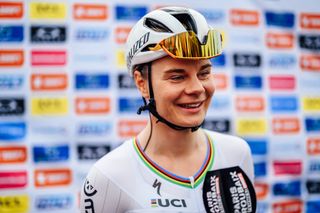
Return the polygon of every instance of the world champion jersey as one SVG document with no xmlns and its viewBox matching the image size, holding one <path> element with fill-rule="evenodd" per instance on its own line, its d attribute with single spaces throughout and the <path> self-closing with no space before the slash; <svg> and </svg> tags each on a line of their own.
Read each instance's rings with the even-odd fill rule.
<svg viewBox="0 0 320 213">
<path fill-rule="evenodd" d="M 202 188 L 205 175 L 209 171 L 238 166 L 247 174 L 251 181 L 253 181 L 253 164 L 250 149 L 246 142 L 240 138 L 211 131 L 205 130 L 208 140 L 208 147 L 205 160 L 202 166 L 194 176 L 188 177 L 183 177 L 170 172 L 158 165 L 145 155 L 136 139 L 134 138 L 125 142 L 120 146 L 97 161 L 89 172 L 82 188 L 80 202 L 80 208 L 82 213 L 123 213 L 146 212 L 150 213 L 157 212 L 206 213 L 202 196 Z"/>
</svg>

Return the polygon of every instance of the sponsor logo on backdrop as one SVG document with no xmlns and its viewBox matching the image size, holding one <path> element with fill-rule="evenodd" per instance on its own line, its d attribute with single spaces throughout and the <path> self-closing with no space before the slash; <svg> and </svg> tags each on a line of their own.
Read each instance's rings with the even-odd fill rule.
<svg viewBox="0 0 320 213">
<path fill-rule="evenodd" d="M 67 76 L 66 74 L 32 74 L 31 77 L 31 87 L 32 91 L 53 91 L 64 90 L 66 89 L 68 85 L 68 81 Z"/>
<path fill-rule="evenodd" d="M 78 158 L 80 160 L 97 160 L 104 156 L 106 154 L 111 151 L 111 146 L 109 145 L 79 145 L 77 146 Z"/>
<path fill-rule="evenodd" d="M 267 123 L 265 119 L 260 119 L 256 118 L 258 119 L 237 119 L 236 122 L 236 132 L 240 135 L 265 135 L 267 131 Z"/>
<path fill-rule="evenodd" d="M 254 173 L 255 177 L 263 177 L 267 175 L 267 163 L 265 162 L 255 162 L 254 165 Z"/>
<path fill-rule="evenodd" d="M 241 76 L 237 75 L 234 77 L 235 81 L 235 88 L 238 89 L 255 89 L 253 90 L 261 89 L 262 87 L 262 77 L 260 76 Z"/>
<path fill-rule="evenodd" d="M 261 55 L 257 54 L 249 54 L 235 53 L 234 55 L 233 53 L 234 66 L 237 67 L 252 68 L 256 68 L 261 66 Z"/>
<path fill-rule="evenodd" d="M 211 59 L 210 60 L 212 64 L 212 65 L 214 68 L 217 67 L 224 67 L 226 64 L 226 57 L 224 53 L 220 55 Z"/>
<path fill-rule="evenodd" d="M 0 116 L 10 116 L 23 115 L 25 112 L 25 100 L 22 98 L 0 98 Z"/>
<path fill-rule="evenodd" d="M 256 182 L 254 183 L 256 195 L 258 200 L 262 200 L 266 198 L 268 196 L 269 192 L 269 185 L 266 183 L 258 182 Z"/>
<path fill-rule="evenodd" d="M 276 53 L 278 54 L 270 54 L 269 57 L 268 61 L 269 67 L 277 69 L 286 69 L 292 68 L 296 65 L 297 61 L 296 56 L 292 54 Z"/>
<path fill-rule="evenodd" d="M 29 6 L 30 12 L 30 18 L 33 19 L 64 19 L 66 18 L 67 10 L 67 5 L 64 3 L 59 3 L 39 2 L 30 2 Z"/>
<path fill-rule="evenodd" d="M 120 120 L 118 123 L 117 128 L 118 126 L 118 135 L 121 137 L 131 137 L 135 136 L 146 126 L 147 122 L 146 120 Z"/>
<path fill-rule="evenodd" d="M 24 54 L 23 50 L 0 50 L 0 67 L 3 66 L 7 67 L 8 66 L 13 67 L 22 66 L 24 62 Z"/>
<path fill-rule="evenodd" d="M 299 44 L 300 48 L 304 49 L 313 50 L 320 50 L 320 35 L 299 35 Z"/>
<path fill-rule="evenodd" d="M 107 63 L 108 63 L 108 57 L 106 53 L 82 53 L 80 54 L 76 53 L 73 57 L 74 61 L 78 64 L 95 64 L 100 63 L 104 65 Z"/>
<path fill-rule="evenodd" d="M 0 25 L 0 42 L 19 42 L 23 41 L 24 35 L 23 30 L 23 26 Z"/>
<path fill-rule="evenodd" d="M 59 97 L 61 98 L 32 98 L 31 101 L 31 111 L 32 115 L 66 115 L 68 112 L 68 99 L 64 97 Z"/>
<path fill-rule="evenodd" d="M 268 153 L 267 144 L 267 140 L 265 139 L 246 139 L 247 142 L 250 147 L 251 151 L 253 155 L 266 155 Z"/>
<path fill-rule="evenodd" d="M 296 96 L 271 96 L 269 101 L 270 109 L 273 112 L 296 112 L 298 109 L 298 101 Z"/>
<path fill-rule="evenodd" d="M 139 107 L 143 105 L 143 101 L 142 101 L 141 97 L 136 98 L 132 97 L 120 97 L 118 100 L 119 112 L 122 113 L 127 112 L 136 113 L 139 108 Z"/>
<path fill-rule="evenodd" d="M 73 204 L 73 197 L 72 195 L 64 194 L 52 194 L 50 195 L 40 195 L 35 198 L 35 208 L 38 210 L 42 211 L 51 210 L 49 211 L 56 210 L 66 210 L 71 208 Z"/>
<path fill-rule="evenodd" d="M 66 41 L 66 36 L 67 38 L 66 31 L 66 27 L 64 26 L 56 26 L 43 25 L 39 26 L 31 26 L 31 31 L 30 29 L 31 36 L 30 34 L 30 39 L 32 43 L 61 43 Z"/>
<path fill-rule="evenodd" d="M 7 196 L 0 196 L 0 212 L 5 213 L 15 213 L 19 212 L 24 213 L 29 211 L 29 196 L 27 195 L 11 195 Z"/>
<path fill-rule="evenodd" d="M 219 74 L 215 73 L 213 74 L 214 76 L 214 80 L 215 88 L 218 92 L 218 90 L 223 90 L 227 89 L 228 85 L 228 79 L 226 75 L 224 74 Z"/>
<path fill-rule="evenodd" d="M 206 119 L 202 125 L 203 128 L 208 129 L 214 131 L 223 132 L 225 133 L 230 132 L 230 120 L 226 119 Z"/>
<path fill-rule="evenodd" d="M 87 114 L 100 114 L 109 113 L 111 109 L 111 101 L 109 97 L 103 97 L 87 98 L 83 97 L 81 98 L 76 98 L 76 102 L 75 105 L 76 109 L 76 113 L 80 115 Z"/>
<path fill-rule="evenodd" d="M 284 154 L 285 153 L 287 157 L 290 156 L 294 157 L 298 156 L 302 156 L 304 148 L 303 150 L 303 148 L 301 142 L 303 139 L 298 140 L 295 138 L 290 139 L 289 137 L 285 140 L 275 140 L 271 139 L 270 148 L 270 154 L 271 152 L 274 157 L 282 157 Z"/>
<path fill-rule="evenodd" d="M 67 145 L 56 145 L 54 146 L 34 146 L 33 149 L 33 159 L 35 163 L 44 162 L 50 162 L 67 161 L 69 158 L 69 146 Z"/>
<path fill-rule="evenodd" d="M 247 48 L 249 44 L 250 45 L 261 45 L 263 44 L 262 39 L 262 37 L 256 34 L 248 33 L 250 32 L 245 33 L 233 32 L 228 33 L 228 34 L 230 38 L 230 43 L 231 43 L 235 45 L 240 46 Z"/>
<path fill-rule="evenodd" d="M 226 111 L 230 110 L 231 103 L 229 102 L 231 102 L 229 97 L 227 96 L 215 95 L 215 98 L 212 99 L 211 105 L 209 109 L 214 111 L 215 110 L 223 111 L 224 110 L 228 110 Z"/>
<path fill-rule="evenodd" d="M 265 102 L 263 97 L 259 96 L 240 96 L 236 97 L 236 110 L 239 112 L 261 112 L 265 110 Z"/>
<path fill-rule="evenodd" d="M 305 119 L 305 123 L 306 131 L 309 132 L 320 132 L 320 118 L 315 118 L 317 117 L 313 118 L 308 117 L 306 118 Z"/>
<path fill-rule="evenodd" d="M 313 201 L 309 201 L 305 202 L 305 209 L 306 207 L 305 211 L 308 213 L 317 212 L 320 208 L 320 200 L 311 200 Z"/>
<path fill-rule="evenodd" d="M 308 172 L 311 174 L 319 174 L 320 170 L 320 161 L 318 160 L 310 160 L 308 163 Z"/>
<path fill-rule="evenodd" d="M 0 78 L 0 90 L 11 90 L 9 91 L 20 89 L 23 87 L 24 81 L 24 77 L 21 75 L 1 75 Z"/>
<path fill-rule="evenodd" d="M 108 17 L 108 10 L 107 5 L 99 4 L 74 4 L 73 9 L 73 16 L 75 20 L 93 20 L 97 21 L 102 20 L 106 20 Z"/>
<path fill-rule="evenodd" d="M 32 123 L 30 129 L 31 133 L 34 135 L 43 135 L 50 136 L 50 137 L 55 135 L 56 136 L 61 136 L 63 137 L 68 135 L 68 130 L 67 126 L 64 125 L 66 124 L 47 124 L 49 123 L 43 124 L 36 124 Z"/>
<path fill-rule="evenodd" d="M 117 5 L 115 9 L 116 20 L 122 20 L 133 21 L 137 21 L 148 12 L 147 9 L 147 7 L 139 6 L 127 6 Z"/>
<path fill-rule="evenodd" d="M 25 171 L 12 171 L 8 172 L 4 171 L 1 171 L 0 174 L 0 189 L 9 189 L 22 188 L 26 187 L 26 186 L 28 182 L 27 172 Z"/>
<path fill-rule="evenodd" d="M 76 74 L 75 77 L 75 85 L 76 89 L 95 89 L 93 90 L 102 89 L 107 89 L 109 86 L 109 75 L 107 74 Z"/>
<path fill-rule="evenodd" d="M 123 69 L 126 68 L 125 53 L 123 50 L 117 50 L 116 53 L 116 62 L 117 68 Z"/>
<path fill-rule="evenodd" d="M 257 201 L 257 207 L 256 212 L 259 213 L 263 213 L 271 211 L 269 210 L 270 208 L 268 203 L 266 202 L 259 201 L 258 203 Z"/>
<path fill-rule="evenodd" d="M 309 194 L 320 194 L 320 183 L 319 179 L 316 179 L 312 180 L 307 180 L 306 183 L 306 187 Z"/>
<path fill-rule="evenodd" d="M 265 13 L 266 23 L 269 26 L 273 26 L 285 28 L 293 28 L 295 24 L 295 17 L 294 13 L 286 12 L 279 13 L 279 12 L 270 11 L 266 11 Z"/>
<path fill-rule="evenodd" d="M 67 61 L 67 54 L 65 50 L 60 51 L 54 50 L 46 51 L 48 50 L 42 51 L 44 50 L 32 50 L 31 53 L 31 62 L 32 66 L 61 66 L 66 65 Z"/>
<path fill-rule="evenodd" d="M 291 33 L 267 33 L 266 36 L 266 44 L 268 48 L 273 49 L 288 49 L 293 48 L 294 42 L 294 35 Z"/>
<path fill-rule="evenodd" d="M 129 33 L 131 29 L 131 27 L 118 26 L 117 28 L 116 26 L 115 33 L 115 40 L 117 44 L 125 44 Z"/>
<path fill-rule="evenodd" d="M 232 9 L 230 12 L 230 20 L 232 24 L 232 25 L 239 26 L 258 26 L 260 22 L 260 16 L 258 11 L 250 10 Z"/>
<path fill-rule="evenodd" d="M 269 76 L 269 88 L 272 90 L 294 90 L 296 87 L 296 80 L 295 76 L 291 76 L 287 75 L 285 76 Z"/>
<path fill-rule="evenodd" d="M 303 109 L 304 111 L 308 111 L 315 112 L 320 111 L 320 97 L 303 97 L 302 99 Z"/>
<path fill-rule="evenodd" d="M 226 15 L 224 11 L 223 10 L 207 9 L 197 9 L 197 11 L 198 11 L 205 17 L 208 22 L 213 23 L 223 23 L 225 21 Z"/>
<path fill-rule="evenodd" d="M 132 77 L 130 77 L 127 73 L 123 73 L 118 75 L 118 88 L 121 89 L 135 89 L 136 87 L 135 83 Z"/>
<path fill-rule="evenodd" d="M 290 134 L 299 133 L 301 128 L 300 122 L 299 118 L 289 117 L 287 118 L 273 118 L 272 121 L 272 129 L 274 134 Z"/>
<path fill-rule="evenodd" d="M 301 181 L 299 180 L 295 181 L 285 182 L 280 182 L 273 184 L 272 188 L 273 194 L 273 195 L 278 196 L 301 196 Z"/>
<path fill-rule="evenodd" d="M 0 164 L 11 163 L 22 163 L 26 162 L 27 158 L 27 148 L 24 146 L 10 146 L 8 147 L 0 147 Z"/>
<path fill-rule="evenodd" d="M 315 91 L 319 91 L 320 89 L 320 78 L 317 78 L 317 73 L 307 73 L 311 75 L 307 76 L 299 76 L 299 82 L 300 88 L 303 92 L 303 90 Z"/>
<path fill-rule="evenodd" d="M 303 70 L 318 72 L 320 72 L 320 56 L 318 55 L 312 55 L 310 54 L 308 55 L 305 54 L 300 56 L 300 68 Z"/>
<path fill-rule="evenodd" d="M 72 180 L 72 173 L 70 169 L 36 169 L 34 175 L 34 182 L 36 187 L 48 187 L 61 186 L 65 186 L 70 185 L 70 184 Z"/>
<path fill-rule="evenodd" d="M 110 35 L 110 31 L 108 29 L 95 27 L 96 28 L 90 27 L 91 28 L 86 27 L 88 28 L 81 27 L 83 28 L 78 28 L 75 33 L 75 40 L 78 41 L 85 42 L 83 41 L 96 42 L 104 41 L 108 39 Z"/>
<path fill-rule="evenodd" d="M 308 138 L 307 141 L 307 153 L 310 155 L 320 155 L 320 137 L 317 138 L 313 137 L 314 138 Z"/>
<path fill-rule="evenodd" d="M 302 173 L 302 162 L 300 161 L 293 161 L 295 160 L 289 161 L 280 161 L 275 160 L 273 163 L 273 168 L 275 176 L 276 175 L 301 175 Z"/>
<path fill-rule="evenodd" d="M 0 2 L 0 18 L 18 19 L 22 18 L 23 14 L 23 3 L 21 2 Z"/>
<path fill-rule="evenodd" d="M 26 123 L 22 122 L 1 122 L 0 125 L 0 140 L 5 141 L 10 141 L 19 140 L 23 139 L 26 135 L 27 131 L 27 128 Z"/>
<path fill-rule="evenodd" d="M 76 131 L 77 135 L 82 136 L 101 136 L 110 134 L 112 130 L 112 126 L 111 122 L 106 121 L 104 122 L 98 121 L 96 122 L 92 122 L 82 123 L 77 125 L 77 129 Z"/>
<path fill-rule="evenodd" d="M 301 13 L 300 16 L 300 27 L 303 29 L 320 29 L 320 13 Z"/>
</svg>

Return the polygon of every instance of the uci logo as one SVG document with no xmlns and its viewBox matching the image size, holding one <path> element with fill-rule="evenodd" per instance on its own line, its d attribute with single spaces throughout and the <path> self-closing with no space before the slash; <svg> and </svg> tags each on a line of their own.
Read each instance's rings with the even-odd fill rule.
<svg viewBox="0 0 320 213">
<path fill-rule="evenodd" d="M 187 207 L 186 202 L 184 199 L 151 199 L 151 207 L 176 207 L 180 208 L 184 207 L 183 208 Z"/>
</svg>

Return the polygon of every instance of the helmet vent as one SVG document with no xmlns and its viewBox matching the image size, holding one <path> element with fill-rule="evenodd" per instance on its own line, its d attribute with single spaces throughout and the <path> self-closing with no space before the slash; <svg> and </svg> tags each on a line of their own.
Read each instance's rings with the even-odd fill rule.
<svg viewBox="0 0 320 213">
<path fill-rule="evenodd" d="M 147 27 L 153 30 L 153 31 L 160 32 L 172 33 L 172 31 L 166 26 L 162 23 L 157 20 L 150 18 L 146 18 L 144 24 Z"/>
<path fill-rule="evenodd" d="M 197 28 L 194 20 L 190 14 L 188 13 L 172 13 L 171 15 L 173 16 L 180 21 L 180 23 L 184 26 L 187 31 L 194 31 L 197 35 Z"/>
</svg>

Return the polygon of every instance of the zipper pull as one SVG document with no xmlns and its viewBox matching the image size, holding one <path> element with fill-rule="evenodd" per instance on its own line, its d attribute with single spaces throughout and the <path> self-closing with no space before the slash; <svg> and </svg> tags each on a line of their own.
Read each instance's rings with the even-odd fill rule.
<svg viewBox="0 0 320 213">
<path fill-rule="evenodd" d="M 195 177 L 191 176 L 189 178 L 192 188 L 194 188 L 194 178 Z"/>
</svg>

